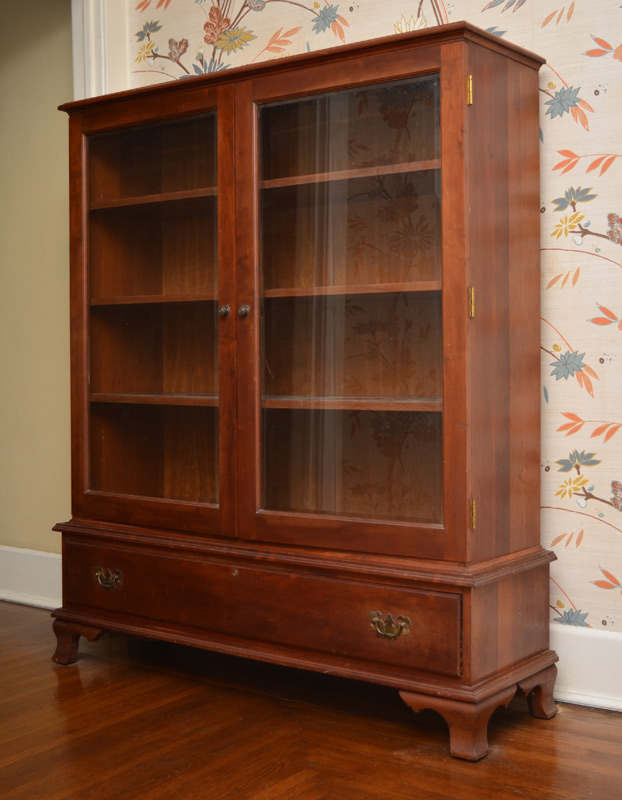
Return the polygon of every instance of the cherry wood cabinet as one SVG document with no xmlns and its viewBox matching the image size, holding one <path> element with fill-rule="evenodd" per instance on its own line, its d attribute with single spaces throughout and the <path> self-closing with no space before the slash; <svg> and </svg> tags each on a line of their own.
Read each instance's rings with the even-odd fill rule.
<svg viewBox="0 0 622 800">
<path fill-rule="evenodd" d="M 64 105 L 70 119 L 73 519 L 55 527 L 63 533 L 63 607 L 54 612 L 60 664 L 76 661 L 79 637 L 95 640 L 107 629 L 127 632 L 395 686 L 412 709 L 434 708 L 447 719 L 453 755 L 476 760 L 487 753 L 487 723 L 492 712 L 520 690 L 537 716 L 552 717 L 556 656 L 548 647 L 548 569 L 552 555 L 539 544 L 539 276 L 538 57 L 464 23 Z"/>
</svg>

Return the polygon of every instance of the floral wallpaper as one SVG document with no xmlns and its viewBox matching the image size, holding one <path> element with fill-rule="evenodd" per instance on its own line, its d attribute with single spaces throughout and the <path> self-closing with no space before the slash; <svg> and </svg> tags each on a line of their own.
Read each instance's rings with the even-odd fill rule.
<svg viewBox="0 0 622 800">
<path fill-rule="evenodd" d="M 454 0 L 344 0 L 129 0 L 131 7 L 132 86 L 140 86 L 223 70 L 227 68 L 464 19 L 543 56 L 548 62 L 540 71 L 541 124 L 542 422 L 542 543 L 556 552 L 558 559 L 552 566 L 550 604 L 553 623 L 622 632 L 622 143 L 619 121 L 622 117 L 622 6 L 618 0 Z"/>
</svg>

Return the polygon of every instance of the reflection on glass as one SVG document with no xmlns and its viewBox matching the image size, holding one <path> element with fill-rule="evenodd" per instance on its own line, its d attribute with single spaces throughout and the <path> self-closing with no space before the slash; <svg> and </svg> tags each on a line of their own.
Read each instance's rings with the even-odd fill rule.
<svg viewBox="0 0 622 800">
<path fill-rule="evenodd" d="M 264 305 L 264 396 L 392 398 L 440 399 L 442 394 L 440 292 L 424 292 L 392 293 L 381 294 L 317 295 L 288 298 L 266 298 Z"/>
<path fill-rule="evenodd" d="M 261 115 L 262 157 L 262 179 L 267 180 L 287 177 L 393 165 L 440 158 L 440 134 L 439 117 L 440 101 L 438 75 L 423 77 L 313 96 L 264 106 Z"/>
<path fill-rule="evenodd" d="M 308 287 L 380 284 L 440 279 L 440 191 L 438 170 L 426 170 L 275 187 L 262 191 L 262 255 L 264 286 L 266 290 Z"/>
<path fill-rule="evenodd" d="M 440 200 L 440 111 L 437 75 L 265 105 L 260 110 L 261 151 L 260 206 L 261 273 L 263 290 L 262 369 L 262 507 L 271 510 L 423 523 L 442 523 L 442 338 Z"/>
<path fill-rule="evenodd" d="M 439 523 L 443 520 L 439 485 L 442 475 L 441 452 L 441 415 L 437 413 L 394 411 L 279 409 L 263 410 L 264 447 L 263 466 L 265 477 L 264 507 L 275 510 L 340 515 L 349 517 Z"/>
</svg>

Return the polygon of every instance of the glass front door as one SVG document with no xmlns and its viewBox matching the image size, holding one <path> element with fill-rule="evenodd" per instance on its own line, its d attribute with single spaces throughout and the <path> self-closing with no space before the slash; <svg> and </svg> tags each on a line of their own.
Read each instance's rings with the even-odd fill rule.
<svg viewBox="0 0 622 800">
<path fill-rule="evenodd" d="M 89 138 L 88 208 L 90 237 L 88 244 L 90 274 L 89 301 L 88 487 L 91 491 L 204 504 L 219 503 L 219 415 L 217 297 L 217 194 L 216 113 L 194 118 L 95 135 Z"/>
<path fill-rule="evenodd" d="M 438 74 L 261 105 L 259 113 L 260 149 L 260 288 L 261 294 L 260 507 L 267 511 L 336 516 L 377 521 L 441 524 L 443 520 L 443 408 L 440 165 L 440 106 Z"/>
</svg>

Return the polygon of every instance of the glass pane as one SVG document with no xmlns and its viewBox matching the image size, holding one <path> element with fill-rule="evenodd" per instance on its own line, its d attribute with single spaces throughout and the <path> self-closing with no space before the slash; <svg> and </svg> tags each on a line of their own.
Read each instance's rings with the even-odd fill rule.
<svg viewBox="0 0 622 800">
<path fill-rule="evenodd" d="M 159 125 L 143 126 L 92 137 L 89 143 L 89 180 L 91 204 L 126 198 L 193 190 L 215 186 L 216 178 L 215 134 L 215 115 L 206 115 L 199 118 Z"/>
<path fill-rule="evenodd" d="M 138 496 L 205 503 L 218 503 L 218 408 L 186 407 L 114 403 L 91 403 L 90 453 L 91 457 L 90 486 L 91 490 Z"/>
<path fill-rule="evenodd" d="M 440 158 L 439 95 L 438 75 L 428 76 L 318 95 L 263 106 L 261 120 L 262 150 L 262 178 L 269 179 L 392 165 Z"/>
<path fill-rule="evenodd" d="M 442 390 L 440 307 L 441 292 L 382 293 L 266 298 L 264 302 L 264 397 L 357 398 L 368 400 L 411 399 L 440 401 Z"/>
<path fill-rule="evenodd" d="M 90 292 L 92 300 L 120 296 L 215 296 L 217 284 L 216 244 L 217 230 L 217 197 L 209 196 L 178 200 L 117 206 L 91 210 L 89 247 L 90 265 Z"/>
<path fill-rule="evenodd" d="M 260 108 L 261 154 L 261 272 L 263 292 L 262 389 L 262 507 L 270 510 L 425 523 L 442 523 L 442 310 L 439 141 L 440 119 L 438 76 L 426 77 L 266 105 Z"/>
<path fill-rule="evenodd" d="M 369 285 L 440 279 L 441 269 L 440 246 L 440 169 L 430 169 L 392 174 L 358 177 L 309 183 L 302 183 L 264 188 L 261 195 L 263 280 L 265 289 L 274 291 L 309 287 Z"/>
<path fill-rule="evenodd" d="M 265 490 L 263 507 L 274 510 L 332 514 L 361 518 L 438 523 L 442 521 L 441 415 L 437 413 L 376 410 L 290 409 L 271 408 L 263 410 Z"/>
<path fill-rule="evenodd" d="M 126 130 L 92 138 L 89 143 L 89 196 L 90 200 L 89 257 L 90 330 L 89 373 L 90 403 L 90 486 L 92 490 L 205 503 L 218 503 L 218 392 L 216 116 L 212 114 L 191 120 Z"/>
</svg>

